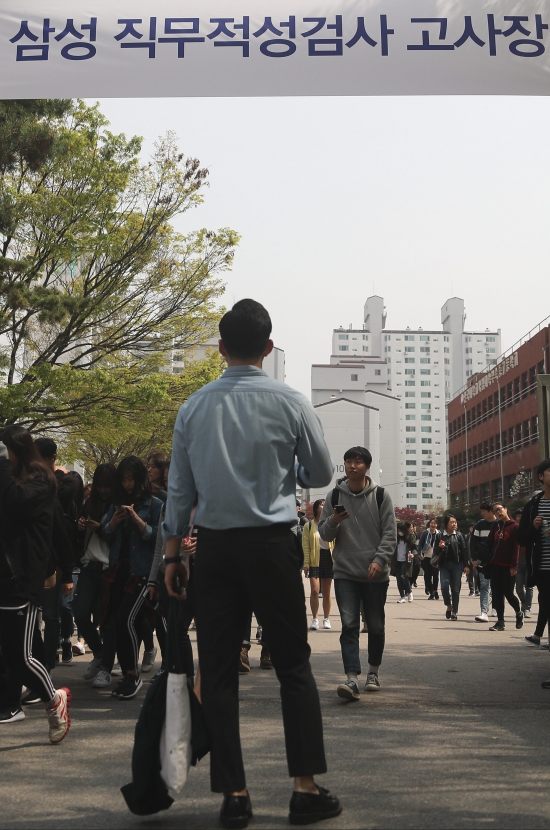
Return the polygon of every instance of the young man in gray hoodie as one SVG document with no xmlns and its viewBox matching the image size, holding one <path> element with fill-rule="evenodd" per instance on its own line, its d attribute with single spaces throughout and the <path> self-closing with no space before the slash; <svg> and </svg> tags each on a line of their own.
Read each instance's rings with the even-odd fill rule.
<svg viewBox="0 0 550 830">
<path fill-rule="evenodd" d="M 368 475 L 372 461 L 371 453 L 365 447 L 353 447 L 344 454 L 345 477 L 337 481 L 335 491 L 328 492 L 319 523 L 319 533 L 322 540 L 335 542 L 333 553 L 335 593 L 341 617 L 342 629 L 340 640 L 346 681 L 338 686 L 337 695 L 347 700 L 358 700 L 360 696 L 358 682 L 361 666 L 359 654 L 360 608 L 362 601 L 368 633 L 368 670 L 365 691 L 376 691 L 380 689 L 378 674 L 385 644 L 385 605 L 389 581 L 391 559 L 397 545 L 397 533 L 394 509 L 390 495 L 375 483 Z"/>
</svg>

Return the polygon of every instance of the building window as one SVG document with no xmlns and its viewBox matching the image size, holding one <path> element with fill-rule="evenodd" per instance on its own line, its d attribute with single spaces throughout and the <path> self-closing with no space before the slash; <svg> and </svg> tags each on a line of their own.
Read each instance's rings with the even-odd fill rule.
<svg viewBox="0 0 550 830">
<path fill-rule="evenodd" d="M 415 426 L 407 426 L 406 428 L 406 432 L 415 432 L 416 430 Z"/>
<path fill-rule="evenodd" d="M 423 364 L 430 364 L 430 358 L 420 358 L 420 363 Z"/>
<path fill-rule="evenodd" d="M 415 375 L 415 370 L 413 369 L 405 369 L 405 374 L 408 375 Z"/>
<path fill-rule="evenodd" d="M 421 440 L 422 444 L 430 444 L 432 443 L 432 439 L 430 438 L 422 438 Z"/>
<path fill-rule="evenodd" d="M 485 340 L 487 341 L 485 342 L 496 342 L 496 338 L 492 336 L 486 336 Z"/>
<path fill-rule="evenodd" d="M 365 334 L 363 334 L 362 337 L 363 341 L 367 341 L 369 339 L 369 335 Z"/>
<path fill-rule="evenodd" d="M 412 358 L 405 358 L 404 361 L 407 364 L 413 364 L 415 363 L 415 359 L 414 357 Z"/>
<path fill-rule="evenodd" d="M 431 398 L 431 392 L 421 392 L 421 397 L 424 398 Z"/>
<path fill-rule="evenodd" d="M 426 414 L 422 414 L 421 416 L 421 420 L 424 421 L 431 421 L 431 415 Z"/>
<path fill-rule="evenodd" d="M 367 352 L 369 351 L 369 347 L 364 345 L 363 344 L 362 350 L 363 352 Z"/>
<path fill-rule="evenodd" d="M 413 380 L 406 380 L 405 382 L 405 386 L 410 386 L 408 387 L 415 386 L 415 381 Z"/>
<path fill-rule="evenodd" d="M 404 352 L 407 353 L 414 353 L 415 351 L 415 347 L 411 347 L 409 346 L 404 348 Z M 406 337 L 405 339 L 407 339 Z"/>
<path fill-rule="evenodd" d="M 423 387 L 429 386 L 431 385 L 431 381 L 428 381 L 424 380 L 422 381 L 421 382 L 421 386 L 425 386 Z"/>
<path fill-rule="evenodd" d="M 416 488 L 417 486 L 417 482 L 407 481 L 405 485 L 409 488 Z"/>
<path fill-rule="evenodd" d="M 405 403 L 405 409 L 414 409 L 416 408 L 416 404 L 414 403 L 412 403 L 408 402 L 410 403 Z M 415 394 L 413 393 L 406 393 L 407 395 L 410 394 Z"/>
<path fill-rule="evenodd" d="M 423 426 L 422 428 L 421 426 L 421 432 L 426 433 L 430 433 L 432 432 L 432 428 Z"/>
<path fill-rule="evenodd" d="M 406 439 L 406 443 L 408 444 L 412 444 L 416 443 L 416 438 L 408 437 Z"/>
<path fill-rule="evenodd" d="M 351 374 L 351 381 L 358 381 L 358 375 L 356 374 Z"/>
<path fill-rule="evenodd" d="M 342 340 L 347 341 L 349 338 L 347 334 L 339 334 L 338 337 L 339 340 Z"/>
<path fill-rule="evenodd" d="M 415 415 L 413 414 L 407 414 L 406 416 L 406 420 L 410 421 L 414 421 L 415 419 Z"/>
<path fill-rule="evenodd" d="M 404 338 L 405 341 L 410 341 L 414 342 L 415 338 L 413 335 L 405 335 Z"/>
<path fill-rule="evenodd" d="M 427 369 L 421 369 L 420 372 L 421 375 L 429 375 L 431 374 L 431 370 Z"/>
<path fill-rule="evenodd" d="M 347 345 L 339 345 L 338 350 L 341 352 L 349 351 L 349 346 Z"/>
<path fill-rule="evenodd" d="M 405 397 L 415 397 L 416 392 L 405 392 Z"/>
<path fill-rule="evenodd" d="M 375 376 L 380 376 L 381 374 L 381 370 L 379 369 L 375 369 Z"/>
<path fill-rule="evenodd" d="M 430 341 L 430 337 L 426 335 L 420 335 L 419 339 L 424 342 L 428 342 Z"/>
<path fill-rule="evenodd" d="M 406 465 L 416 465 L 417 463 L 416 459 L 412 460 L 406 460 Z"/>
</svg>

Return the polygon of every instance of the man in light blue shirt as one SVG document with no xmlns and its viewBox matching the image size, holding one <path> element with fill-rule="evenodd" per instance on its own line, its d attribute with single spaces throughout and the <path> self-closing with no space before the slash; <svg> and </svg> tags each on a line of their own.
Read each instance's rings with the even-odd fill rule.
<svg viewBox="0 0 550 830">
<path fill-rule="evenodd" d="M 186 572 L 180 560 L 180 540 L 187 533 L 195 492 L 199 496 L 194 522 L 198 529 L 194 574 L 197 612 L 197 631 L 203 708 L 211 737 L 211 788 L 225 796 L 220 817 L 223 827 L 246 827 L 252 812 L 246 785 L 239 733 L 238 674 L 240 646 L 251 606 L 260 619 L 280 685 L 289 775 L 295 779 L 289 817 L 291 823 L 305 824 L 341 814 L 340 801 L 315 783 L 313 776 L 326 771 L 319 697 L 309 662 L 310 650 L 307 640 L 307 622 L 300 561 L 291 527 L 296 524 L 295 491 L 297 479 L 304 487 L 322 487 L 331 481 L 333 467 L 317 416 L 305 397 L 262 372 L 262 359 L 272 351 L 271 321 L 266 310 L 254 300 L 242 300 L 220 320 L 220 351 L 229 365 L 221 378 L 198 391 L 180 408 L 175 425 L 164 530 L 166 538 L 166 583 L 169 595 L 178 596 L 176 577 Z"/>
</svg>

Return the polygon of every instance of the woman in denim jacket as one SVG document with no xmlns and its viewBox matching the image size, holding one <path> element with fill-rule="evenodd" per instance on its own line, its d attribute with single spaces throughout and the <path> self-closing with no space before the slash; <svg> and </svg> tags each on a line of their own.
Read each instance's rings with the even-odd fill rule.
<svg viewBox="0 0 550 830">
<path fill-rule="evenodd" d="M 104 610 L 105 617 L 104 630 L 116 631 L 116 650 L 123 674 L 122 680 L 111 696 L 124 700 L 134 698 L 142 685 L 138 665 L 140 639 L 137 633 L 144 613 L 144 605 L 147 595 L 147 581 L 153 559 L 162 502 L 152 495 L 145 465 L 136 456 L 128 456 L 122 460 L 117 468 L 114 503 L 102 522 L 100 534 L 110 544 L 109 567 L 105 576 L 107 586 Z M 102 657 L 102 668 L 107 676 L 103 685 L 108 685 L 115 657 L 114 638 L 106 636 L 110 646 Z"/>
</svg>

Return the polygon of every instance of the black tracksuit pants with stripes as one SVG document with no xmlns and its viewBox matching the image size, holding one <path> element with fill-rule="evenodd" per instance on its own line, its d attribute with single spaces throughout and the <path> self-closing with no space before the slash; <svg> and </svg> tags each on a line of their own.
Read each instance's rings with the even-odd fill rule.
<svg viewBox="0 0 550 830">
<path fill-rule="evenodd" d="M 55 697 L 55 688 L 45 664 L 45 656 L 44 645 L 37 626 L 38 607 L 29 602 L 16 608 L 12 607 L 2 607 L 0 601 L 0 648 L 5 669 L 10 677 L 17 681 L 20 687 L 24 685 L 39 695 L 43 703 L 48 703 Z"/>
</svg>

